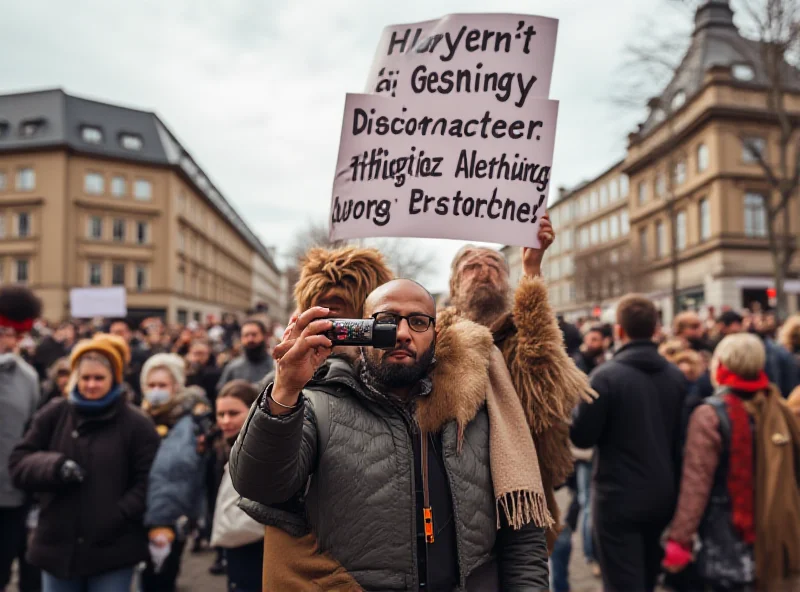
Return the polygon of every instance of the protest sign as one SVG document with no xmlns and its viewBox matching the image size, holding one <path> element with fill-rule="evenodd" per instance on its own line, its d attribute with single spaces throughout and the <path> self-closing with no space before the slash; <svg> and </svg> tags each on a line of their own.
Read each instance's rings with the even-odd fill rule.
<svg viewBox="0 0 800 592">
<path fill-rule="evenodd" d="M 126 292 L 124 287 L 115 287 L 101 288 L 76 288 L 70 290 L 70 299 L 71 317 L 76 318 L 117 317 L 123 317 L 127 316 Z"/>
<path fill-rule="evenodd" d="M 413 96 L 433 100 L 465 96 L 484 99 L 486 107 L 497 102 L 522 108 L 532 98 L 547 98 L 549 94 L 559 20 L 540 16 L 505 14 L 454 14 L 435 20 L 388 27 L 384 29 L 368 78 L 366 93 L 374 93 L 406 100 Z"/>
<path fill-rule="evenodd" d="M 476 99 L 444 102 L 412 97 L 406 101 L 373 95 L 348 94 L 347 98 L 331 206 L 330 235 L 333 240 L 385 236 L 463 239 L 538 247 L 537 231 L 541 217 L 545 212 L 554 144 L 558 102 L 544 99 L 528 99 L 522 107 Z"/>
</svg>

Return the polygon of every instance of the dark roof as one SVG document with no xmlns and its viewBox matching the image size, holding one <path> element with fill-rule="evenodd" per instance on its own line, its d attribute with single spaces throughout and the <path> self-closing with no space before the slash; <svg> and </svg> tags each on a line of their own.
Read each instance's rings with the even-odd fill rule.
<svg viewBox="0 0 800 592">
<path fill-rule="evenodd" d="M 740 64 L 750 66 L 753 71 L 753 78 L 745 83 L 762 87 L 768 84 L 760 53 L 760 42 L 741 36 L 733 20 L 733 11 L 727 0 L 708 0 L 699 6 L 695 14 L 695 27 L 689 47 L 675 74 L 654 105 L 669 113 L 674 97 L 683 91 L 687 103 L 702 87 L 705 75 L 710 68 L 717 66 L 729 67 Z M 640 135 L 646 135 L 661 123 L 654 107 L 639 131 Z M 787 64 L 785 79 L 790 87 L 800 90 L 800 75 L 797 70 Z"/>
<path fill-rule="evenodd" d="M 191 180 L 197 190 L 208 198 L 217 211 L 231 223 L 260 255 L 276 270 L 278 269 L 270 252 L 246 224 L 232 206 L 214 186 L 208 177 L 155 113 L 118 106 L 68 95 L 61 89 L 0 95 L 0 153 L 51 147 L 66 146 L 78 152 L 103 157 L 157 165 L 179 167 Z M 86 126 L 101 130 L 102 136 L 100 143 L 90 143 L 83 139 L 83 130 Z M 140 146 L 135 150 L 125 148 L 122 141 L 124 137 Z M 31 133 L 25 134 L 26 125 Z"/>
</svg>

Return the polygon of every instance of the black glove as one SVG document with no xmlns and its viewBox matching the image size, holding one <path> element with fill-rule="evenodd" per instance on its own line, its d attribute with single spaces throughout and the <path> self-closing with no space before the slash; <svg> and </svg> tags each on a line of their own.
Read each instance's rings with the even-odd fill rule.
<svg viewBox="0 0 800 592">
<path fill-rule="evenodd" d="M 68 459 L 61 464 L 58 473 L 59 477 L 63 483 L 82 483 L 85 477 L 85 472 L 75 461 Z"/>
</svg>

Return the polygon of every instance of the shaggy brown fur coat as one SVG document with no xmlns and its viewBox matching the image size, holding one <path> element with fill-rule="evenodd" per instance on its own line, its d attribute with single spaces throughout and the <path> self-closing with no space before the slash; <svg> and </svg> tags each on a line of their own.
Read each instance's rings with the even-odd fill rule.
<svg viewBox="0 0 800 592">
<path fill-rule="evenodd" d="M 566 353 L 563 343 L 563 337 L 549 302 L 546 283 L 542 278 L 523 276 L 515 293 L 512 311 L 497 320 L 492 328 L 495 343 L 502 352 L 529 423 L 538 455 L 542 479 L 549 511 L 556 525 L 548 531 L 548 546 L 551 551 L 559 530 L 559 511 L 555 496 L 555 487 L 561 485 L 573 471 L 573 459 L 570 451 L 569 426 L 572 411 L 582 399 L 592 400 L 593 394 L 587 377 Z"/>
</svg>

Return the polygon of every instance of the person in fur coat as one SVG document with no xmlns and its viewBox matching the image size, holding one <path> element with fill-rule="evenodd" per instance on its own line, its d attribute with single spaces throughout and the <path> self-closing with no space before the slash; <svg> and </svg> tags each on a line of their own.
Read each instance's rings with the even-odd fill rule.
<svg viewBox="0 0 800 592">
<path fill-rule="evenodd" d="M 564 483 L 574 469 L 569 439 L 569 425 L 572 410 L 583 400 L 590 402 L 595 395 L 590 387 L 586 376 L 566 353 L 557 319 L 550 306 L 546 283 L 541 277 L 541 260 L 555 236 L 549 218 L 545 215 L 540 226 L 538 236 L 542 248 L 522 248 L 523 275 L 515 292 L 511 292 L 509 266 L 502 253 L 493 249 L 468 245 L 459 251 L 452 262 L 450 282 L 451 304 L 460 315 L 491 329 L 496 345 L 502 352 L 531 429 L 539 459 L 541 473 L 549 510 L 556 523 L 547 533 L 548 546 L 551 552 L 558 534 L 559 510 L 555 497 L 555 488 Z"/>
</svg>

